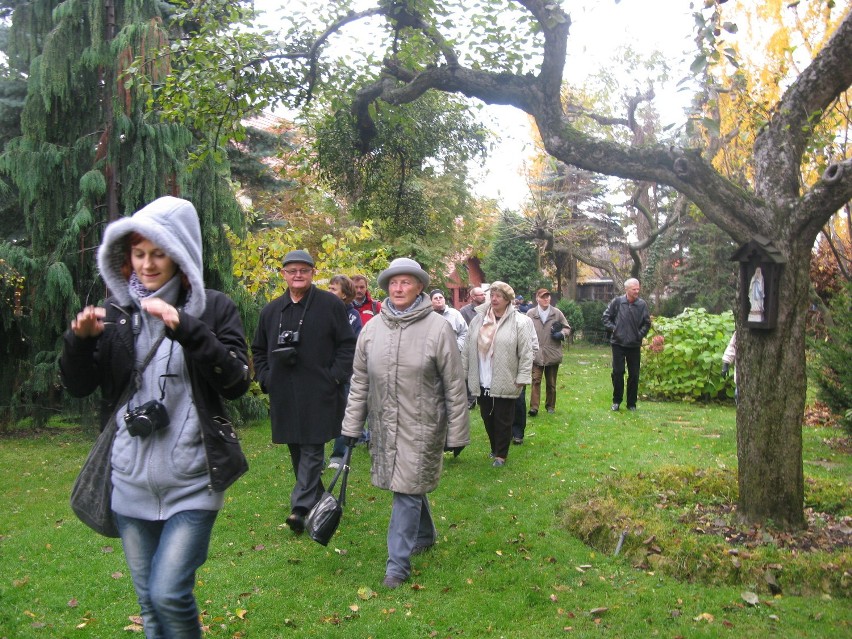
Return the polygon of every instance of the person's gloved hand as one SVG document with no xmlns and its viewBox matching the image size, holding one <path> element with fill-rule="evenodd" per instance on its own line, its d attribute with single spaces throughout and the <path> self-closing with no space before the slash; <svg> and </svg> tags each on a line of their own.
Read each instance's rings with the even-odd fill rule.
<svg viewBox="0 0 852 639">
<path fill-rule="evenodd" d="M 558 341 L 561 341 L 565 339 L 565 334 L 560 331 L 556 331 L 558 332 L 553 332 L 551 335 L 552 338 Z"/>
<path fill-rule="evenodd" d="M 729 371 L 730 365 L 728 362 L 724 362 L 722 367 L 721 374 L 723 378 L 727 378 L 729 374 Z"/>
<path fill-rule="evenodd" d="M 359 441 L 359 437 L 343 436 L 343 441 L 346 446 L 353 448 L 357 445 Z"/>
</svg>

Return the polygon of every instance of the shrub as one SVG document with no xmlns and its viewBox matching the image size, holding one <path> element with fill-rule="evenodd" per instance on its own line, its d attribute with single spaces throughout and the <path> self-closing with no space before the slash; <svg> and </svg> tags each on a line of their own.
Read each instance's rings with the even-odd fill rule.
<svg viewBox="0 0 852 639">
<path fill-rule="evenodd" d="M 607 307 L 608 302 L 602 301 L 583 301 L 578 304 L 583 317 L 581 325 L 582 334 L 581 337 L 583 341 L 593 344 L 608 344 L 608 337 L 606 331 L 603 325 L 602 316 Z"/>
<path fill-rule="evenodd" d="M 642 377 L 643 390 L 651 396 L 664 399 L 703 400 L 726 396 L 730 398 L 734 396 L 733 376 L 724 379 L 720 373 L 722 355 L 734 329 L 733 313 L 729 310 L 719 315 L 708 314 L 705 309 L 688 308 L 675 318 L 655 317 L 643 348 Z"/>
<path fill-rule="evenodd" d="M 852 312 L 852 284 L 847 284 L 842 291 L 836 294 L 830 306 L 833 325 L 827 328 L 827 335 L 825 339 L 811 341 L 816 357 L 811 371 L 817 384 L 817 396 L 826 403 L 833 412 L 840 415 L 840 421 L 848 433 L 852 434 Z"/>
</svg>

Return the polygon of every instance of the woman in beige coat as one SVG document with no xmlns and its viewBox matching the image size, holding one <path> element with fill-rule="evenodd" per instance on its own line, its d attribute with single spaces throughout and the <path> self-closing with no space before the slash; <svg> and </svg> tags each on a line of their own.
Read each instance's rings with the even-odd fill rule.
<svg viewBox="0 0 852 639">
<path fill-rule="evenodd" d="M 482 418 L 490 441 L 494 467 L 504 466 L 511 439 L 516 401 L 524 386 L 530 383 L 534 351 L 533 342 L 534 331 L 530 318 L 516 311 L 512 303 L 515 297 L 514 291 L 507 283 L 497 281 L 489 287 L 490 301 L 478 307 L 477 313 L 470 326 L 464 352 L 464 365 L 468 386 L 472 389 L 480 388 L 478 402 Z"/>
<path fill-rule="evenodd" d="M 422 293 L 430 278 L 413 259 L 397 258 L 378 277 L 378 284 L 389 293 L 379 316 L 364 326 L 357 344 L 350 392 L 342 430 L 350 445 L 357 441 L 365 422 L 369 421 L 371 434 L 372 484 L 393 492 L 393 505 L 388 531 L 388 556 L 384 586 L 397 588 L 411 575 L 410 557 L 433 546 L 437 535 L 426 494 L 436 488 L 441 474 L 444 447 L 459 448 L 469 444 L 469 422 L 466 388 L 455 334 L 445 319 L 433 312 L 430 299 Z"/>
</svg>

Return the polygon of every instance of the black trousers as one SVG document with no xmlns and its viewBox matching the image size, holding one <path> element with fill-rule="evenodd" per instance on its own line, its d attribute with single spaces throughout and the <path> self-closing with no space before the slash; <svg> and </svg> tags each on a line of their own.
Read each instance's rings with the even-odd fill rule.
<svg viewBox="0 0 852 639">
<path fill-rule="evenodd" d="M 621 404 L 624 398 L 624 382 L 625 364 L 627 372 L 627 408 L 635 407 L 637 403 L 641 355 L 641 347 L 625 347 L 615 344 L 611 344 L 612 352 L 612 373 L 613 395 L 612 400 L 613 404 Z"/>
<path fill-rule="evenodd" d="M 512 429 L 512 437 L 515 438 L 523 439 L 524 437 L 527 420 L 527 412 L 525 392 L 526 387 L 525 385 L 515 403 L 514 418 Z"/>
<path fill-rule="evenodd" d="M 480 408 L 480 413 L 488 435 L 493 455 L 505 460 L 508 455 L 512 434 L 512 427 L 516 402 L 516 398 L 496 398 L 482 392 L 478 400 Z"/>
</svg>

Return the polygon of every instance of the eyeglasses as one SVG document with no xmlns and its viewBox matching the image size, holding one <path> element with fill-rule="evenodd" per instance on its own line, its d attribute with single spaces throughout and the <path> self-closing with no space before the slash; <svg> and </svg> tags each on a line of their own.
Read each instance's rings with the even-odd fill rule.
<svg viewBox="0 0 852 639">
<path fill-rule="evenodd" d="M 291 269 L 283 269 L 284 273 L 291 276 L 296 275 L 306 275 L 312 272 L 314 270 L 311 268 L 293 268 Z"/>
</svg>

